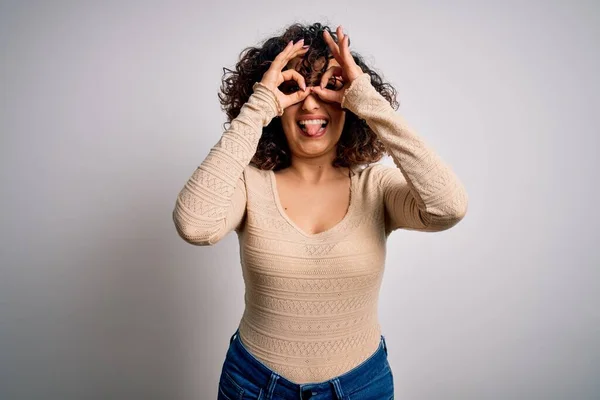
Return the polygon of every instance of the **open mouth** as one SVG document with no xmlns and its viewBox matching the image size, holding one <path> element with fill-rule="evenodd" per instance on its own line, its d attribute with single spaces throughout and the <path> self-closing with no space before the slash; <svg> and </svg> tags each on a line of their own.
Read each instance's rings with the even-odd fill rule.
<svg viewBox="0 0 600 400">
<path fill-rule="evenodd" d="M 329 122 L 329 121 L 325 119 L 307 119 L 303 120 L 297 121 L 297 124 L 300 129 L 306 136 L 313 137 L 317 137 L 323 135 Z"/>
</svg>

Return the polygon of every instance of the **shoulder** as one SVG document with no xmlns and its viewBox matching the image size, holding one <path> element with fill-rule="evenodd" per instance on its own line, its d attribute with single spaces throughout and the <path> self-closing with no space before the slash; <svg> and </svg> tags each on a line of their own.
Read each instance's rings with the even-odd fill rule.
<svg viewBox="0 0 600 400">
<path fill-rule="evenodd" d="M 248 164 L 244 169 L 244 174 L 255 174 L 260 173 L 261 170 L 253 164 Z"/>
<path fill-rule="evenodd" d="M 270 171 L 268 170 L 264 170 L 259 168 L 253 164 L 248 164 L 243 171 L 242 178 L 245 182 L 247 187 L 248 186 L 262 185 L 269 181 L 269 177 Z"/>
<path fill-rule="evenodd" d="M 403 175 L 399 168 L 384 164 L 374 163 L 368 165 L 358 172 L 360 178 L 366 186 L 377 189 L 388 186 L 393 181 L 396 183 L 405 180 Z"/>
<path fill-rule="evenodd" d="M 366 166 L 361 167 L 357 167 L 356 170 L 360 179 L 372 185 L 379 185 L 381 178 L 386 172 L 390 167 L 383 164 L 373 163 Z"/>
</svg>

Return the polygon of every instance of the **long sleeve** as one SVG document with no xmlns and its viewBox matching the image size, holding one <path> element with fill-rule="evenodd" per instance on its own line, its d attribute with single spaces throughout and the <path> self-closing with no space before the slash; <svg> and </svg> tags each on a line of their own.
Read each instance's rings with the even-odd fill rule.
<svg viewBox="0 0 600 400">
<path fill-rule="evenodd" d="M 464 186 L 452 170 L 408 125 L 402 116 L 394 110 L 386 99 L 372 86 L 370 76 L 366 72 L 352 82 L 342 98 L 342 106 L 366 121 L 367 125 L 375 132 L 386 147 L 396 167 L 376 165 L 377 176 L 384 200 L 386 213 L 386 234 L 400 228 L 432 232 L 446 230 L 457 224 L 465 215 L 468 207 L 468 197 Z"/>
<path fill-rule="evenodd" d="M 261 83 L 254 83 L 253 93 L 242 107 L 238 116 L 232 120 L 231 124 L 188 180 L 178 196 L 173 213 L 173 219 L 178 233 L 187 242 L 197 245 L 211 245 L 216 243 L 231 231 L 240 227 L 244 217 L 246 206 L 246 195 L 244 171 L 249 164 L 256 151 L 263 127 L 268 125 L 274 117 L 282 115 L 282 109 L 273 93 Z"/>
</svg>

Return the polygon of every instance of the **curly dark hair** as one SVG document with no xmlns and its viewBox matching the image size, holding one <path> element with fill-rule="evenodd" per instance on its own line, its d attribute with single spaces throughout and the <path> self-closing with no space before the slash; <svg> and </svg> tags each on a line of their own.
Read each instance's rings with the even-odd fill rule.
<svg viewBox="0 0 600 400">
<path fill-rule="evenodd" d="M 305 78 L 311 76 L 314 61 L 324 56 L 327 61 L 334 57 L 323 37 L 323 31 L 327 30 L 337 44 L 337 35 L 328 26 L 317 23 L 310 25 L 295 23 L 285 29 L 280 36 L 272 37 L 264 41 L 261 47 L 248 47 L 243 49 L 234 70 L 223 68 L 221 91 L 218 95 L 222 110 L 226 112 L 228 119 L 223 128 L 228 128 L 232 120 L 238 116 L 242 107 L 248 100 L 253 91 L 252 87 L 254 83 L 260 81 L 274 59 L 286 46 L 290 40 L 297 41 L 303 38 L 305 45 L 311 46 L 304 56 L 299 71 Z M 346 118 L 342 134 L 337 144 L 336 155 L 332 165 L 336 167 L 350 167 L 372 163 L 381 159 L 387 152 L 384 145 L 366 123 L 347 109 Z M 264 127 L 256 152 L 251 161 L 257 168 L 278 170 L 288 167 L 291 163 L 291 153 L 284 134 L 280 118 L 274 118 L 268 126 Z M 391 105 L 396 111 L 399 105 L 396 99 L 396 91 L 392 85 L 383 81 L 381 76 L 368 66 L 359 54 L 351 52 L 356 63 L 362 70 L 370 75 L 372 85 Z M 318 79 L 328 68 L 327 62 L 318 73 Z"/>
</svg>

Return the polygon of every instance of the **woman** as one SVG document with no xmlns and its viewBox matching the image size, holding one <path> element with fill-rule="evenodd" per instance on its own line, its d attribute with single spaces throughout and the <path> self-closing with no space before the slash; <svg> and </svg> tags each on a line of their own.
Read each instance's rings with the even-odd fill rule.
<svg viewBox="0 0 600 400">
<path fill-rule="evenodd" d="M 464 187 L 452 171 L 395 111 L 395 90 L 366 65 L 360 56 L 350 53 L 348 37 L 339 26 L 335 33 L 318 23 L 310 26 L 292 25 L 281 36 L 267 40 L 261 48 L 249 48 L 225 80 L 220 98 L 231 124 L 179 193 L 173 217 L 180 237 L 195 245 L 213 245 L 234 229 L 240 242 L 240 257 L 246 290 L 244 315 L 230 341 L 219 384 L 219 399 L 393 399 L 393 378 L 377 314 L 378 295 L 384 268 L 386 240 L 391 232 L 399 228 L 431 232 L 445 230 L 457 224 L 467 212 L 467 197 Z M 396 167 L 375 164 L 386 152 L 392 157 Z"/>
</svg>

